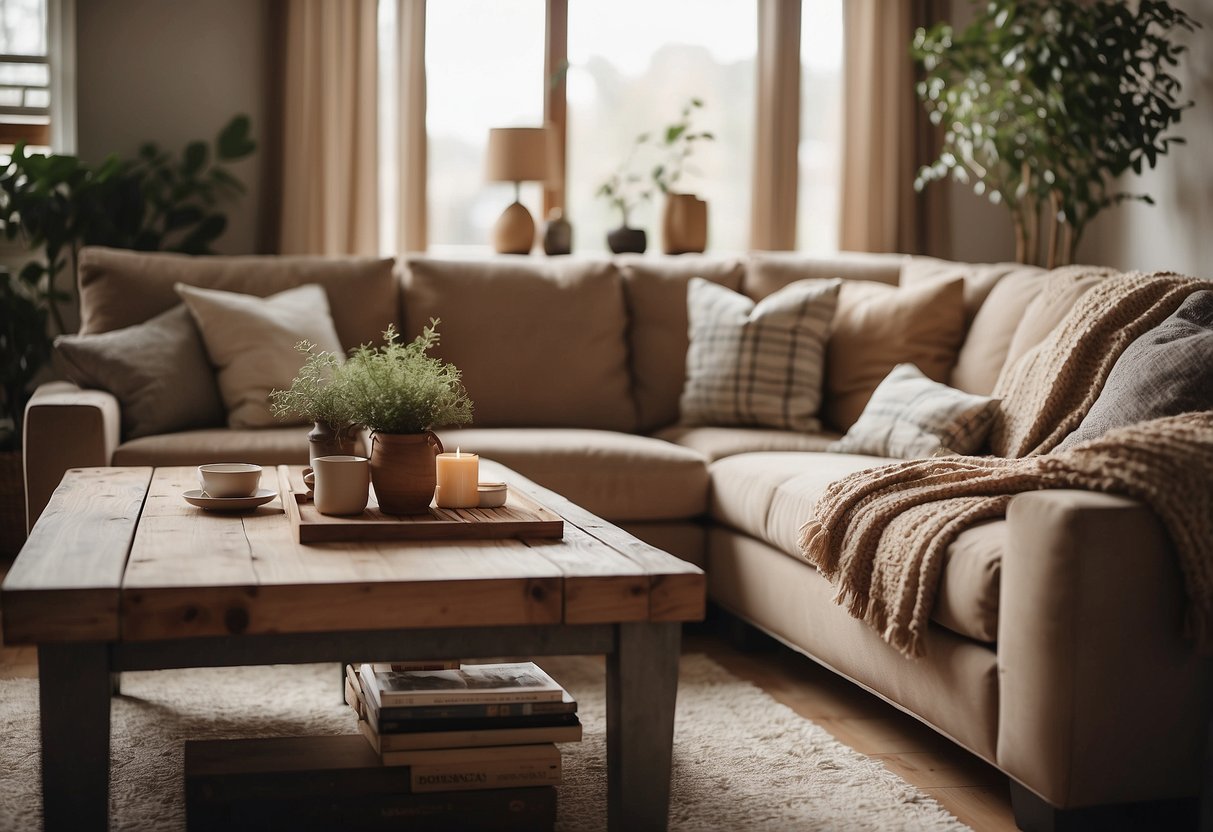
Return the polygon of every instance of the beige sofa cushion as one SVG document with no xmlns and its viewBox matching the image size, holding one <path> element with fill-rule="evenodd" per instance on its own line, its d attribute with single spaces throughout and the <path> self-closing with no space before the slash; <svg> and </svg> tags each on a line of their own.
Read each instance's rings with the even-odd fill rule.
<svg viewBox="0 0 1213 832">
<path fill-rule="evenodd" d="M 988 395 L 994 388 L 999 374 L 1006 360 L 1014 332 L 1029 305 L 1043 286 L 1046 272 L 1038 267 L 1023 266 L 1012 270 L 995 284 L 973 319 L 958 355 L 948 383 L 957 389 L 980 395 Z"/>
<path fill-rule="evenodd" d="M 683 520 L 701 516 L 706 511 L 708 482 L 707 459 L 695 452 L 654 438 L 607 431 L 572 429 L 504 428 L 496 429 L 466 428 L 438 431 L 444 445 L 453 450 L 457 446 L 503 464 L 611 522 Z"/>
<path fill-rule="evenodd" d="M 901 286 L 917 286 L 927 283 L 962 279 L 964 283 L 964 296 L 966 328 L 970 325 L 997 283 L 1010 274 L 1027 269 L 1036 269 L 1019 263 L 1007 262 L 988 264 L 969 264 L 922 256 L 907 257 L 902 271 Z"/>
<path fill-rule="evenodd" d="M 797 280 L 840 278 L 853 281 L 870 281 L 892 285 L 899 283 L 904 255 L 843 252 L 824 258 L 809 258 L 799 254 L 768 252 L 754 253 L 747 264 L 742 290 L 754 300 L 759 301 Z"/>
<path fill-rule="evenodd" d="M 826 372 L 823 414 L 830 427 L 845 431 L 856 422 L 876 388 L 899 363 L 912 363 L 930 379 L 942 382 L 948 378 L 964 334 L 963 281 L 955 280 L 950 282 L 930 282 L 919 286 L 898 288 L 871 282 L 849 281 L 843 284 L 826 352 Z"/>
<path fill-rule="evenodd" d="M 711 461 L 736 454 L 766 451 L 824 451 L 833 442 L 840 438 L 840 434 L 832 432 L 809 433 L 762 428 L 752 428 L 674 425 L 663 429 L 653 434 L 657 438 L 683 446 L 699 453 Z"/>
<path fill-rule="evenodd" d="M 432 318 L 440 318 L 441 342 L 431 353 L 459 367 L 474 408 L 474 424 L 480 427 L 570 427 L 633 431 L 638 424 L 628 368 L 625 309 L 620 275 L 612 263 L 546 260 L 524 257 L 468 262 L 413 258 L 407 263 L 404 335 L 410 339 Z"/>
<path fill-rule="evenodd" d="M 686 375 L 686 355 L 689 347 L 688 330 L 687 287 L 690 277 L 697 277 L 740 292 L 745 267 L 741 261 L 681 257 L 655 261 L 637 258 L 623 258 L 619 261 L 629 318 L 628 338 L 635 397 L 639 414 L 640 431 L 648 431 L 677 422 L 679 415 L 679 397 Z"/>
<path fill-rule="evenodd" d="M 728 457 L 711 463 L 711 516 L 715 520 L 767 543 L 799 561 L 799 530 L 812 514 L 817 499 L 830 482 L 868 468 L 887 464 L 891 461 L 880 457 L 823 453 L 755 453 Z M 935 621 L 969 638 L 992 642 L 996 638 L 1001 559 L 1005 541 L 1005 521 L 974 528 L 960 536 L 946 554 L 943 583 L 932 616 Z"/>
<path fill-rule="evenodd" d="M 1006 353 L 1003 367 L 1011 366 L 1026 353 L 1044 340 L 1070 311 L 1086 292 L 1108 275 L 1101 273 L 1076 277 L 1065 283 L 1056 280 L 1048 293 L 1039 293 L 1026 308 L 1016 325 Z"/>
<path fill-rule="evenodd" d="M 80 335 L 110 331 L 142 322 L 180 303 L 173 284 L 177 283 L 265 297 L 303 284 L 316 283 L 325 289 L 333 321 L 342 345 L 346 350 L 367 342 L 378 341 L 389 323 L 399 323 L 399 287 L 391 259 L 258 256 L 226 257 L 219 256 L 195 257 L 177 254 L 136 252 L 88 246 L 81 250 L 79 263 L 81 319 Z"/>
<path fill-rule="evenodd" d="M 212 429 L 180 432 L 140 438 L 123 443 L 114 452 L 112 465 L 193 465 L 211 462 L 225 462 L 238 461 L 260 464 L 307 464 L 309 447 L 307 437 L 309 426 L 293 426 L 265 429 Z M 365 446 L 358 440 L 358 453 L 366 452 Z"/>
</svg>

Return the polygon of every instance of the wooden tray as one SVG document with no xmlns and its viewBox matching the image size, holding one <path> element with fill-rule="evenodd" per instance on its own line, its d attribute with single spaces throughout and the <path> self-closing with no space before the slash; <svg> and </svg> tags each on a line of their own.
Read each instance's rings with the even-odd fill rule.
<svg viewBox="0 0 1213 832">
<path fill-rule="evenodd" d="M 278 471 L 282 503 L 301 544 L 335 542 L 528 538 L 559 539 L 563 537 L 564 522 L 561 516 L 513 488 L 509 489 L 506 505 L 499 508 L 445 509 L 431 505 L 426 515 L 391 516 L 381 512 L 372 485 L 367 508 L 361 515 L 338 517 L 320 514 L 308 495 L 300 467 L 280 465 Z"/>
</svg>

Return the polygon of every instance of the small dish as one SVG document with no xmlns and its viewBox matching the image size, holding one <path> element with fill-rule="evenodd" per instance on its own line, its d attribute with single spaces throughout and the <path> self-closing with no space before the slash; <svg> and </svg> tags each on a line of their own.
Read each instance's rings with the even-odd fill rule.
<svg viewBox="0 0 1213 832">
<path fill-rule="evenodd" d="M 501 482 L 482 482 L 478 484 L 479 508 L 494 508 L 503 506 L 507 502 L 508 492 L 508 486 Z"/>
<path fill-rule="evenodd" d="M 218 498 L 206 496 L 201 490 L 196 489 L 185 491 L 183 497 L 187 503 L 200 508 L 213 511 L 237 511 L 251 509 L 265 504 L 278 497 L 277 492 L 269 489 L 260 488 L 251 496 L 240 497 Z"/>
</svg>

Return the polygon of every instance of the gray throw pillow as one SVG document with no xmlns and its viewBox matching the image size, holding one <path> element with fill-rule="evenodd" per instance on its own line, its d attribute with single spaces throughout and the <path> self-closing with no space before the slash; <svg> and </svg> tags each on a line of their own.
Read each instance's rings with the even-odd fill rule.
<svg viewBox="0 0 1213 832">
<path fill-rule="evenodd" d="M 214 373 L 193 320 L 184 305 L 179 305 L 143 323 L 101 334 L 60 336 L 55 342 L 56 351 L 63 360 L 69 379 L 81 386 L 106 390 L 120 400 L 123 437 L 128 439 L 189 429 L 222 426 L 225 415 Z"/>
<path fill-rule="evenodd" d="M 1112 429 L 1145 421 L 1189 412 L 1213 409 L 1213 290 L 1204 290 L 1191 294 L 1171 316 L 1130 344 L 1114 365 L 1099 396 L 1078 428 L 1059 445 L 1057 450 L 1066 450 L 1082 442 L 1097 438 Z"/>
</svg>

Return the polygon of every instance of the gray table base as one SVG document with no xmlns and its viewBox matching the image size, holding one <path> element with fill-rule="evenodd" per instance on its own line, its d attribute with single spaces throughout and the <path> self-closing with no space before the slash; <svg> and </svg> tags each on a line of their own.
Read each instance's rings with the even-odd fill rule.
<svg viewBox="0 0 1213 832">
<path fill-rule="evenodd" d="M 39 647 L 40 709 L 45 830 L 107 829 L 108 815 L 110 708 L 114 672 L 134 670 L 323 662 L 382 659 L 405 660 L 455 656 L 472 658 L 511 655 L 606 654 L 608 809 L 608 829 L 642 832 L 667 828 L 674 719 L 681 631 L 680 623 L 629 623 L 599 625 L 432 629 L 222 637 L 135 643 L 46 644 Z"/>
</svg>

